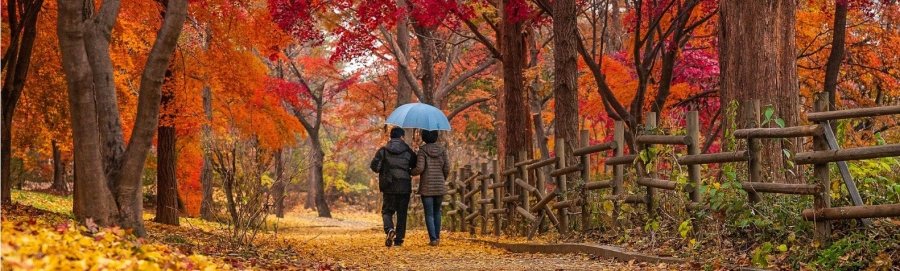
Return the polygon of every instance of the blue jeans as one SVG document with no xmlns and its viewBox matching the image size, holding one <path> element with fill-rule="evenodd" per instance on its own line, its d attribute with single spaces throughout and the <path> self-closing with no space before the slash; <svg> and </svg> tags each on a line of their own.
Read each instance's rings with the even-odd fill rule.
<svg viewBox="0 0 900 271">
<path fill-rule="evenodd" d="M 440 240 L 441 220 L 441 214 L 442 196 L 422 196 L 422 202 L 424 207 L 425 219 L 426 226 L 429 236 L 430 241 Z"/>
</svg>

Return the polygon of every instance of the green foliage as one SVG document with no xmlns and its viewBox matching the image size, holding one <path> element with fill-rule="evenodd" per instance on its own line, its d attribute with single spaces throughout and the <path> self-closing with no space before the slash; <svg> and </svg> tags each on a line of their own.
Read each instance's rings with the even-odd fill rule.
<svg viewBox="0 0 900 271">
<path fill-rule="evenodd" d="M 14 190 L 11 191 L 12 201 L 14 202 L 26 204 L 39 209 L 51 212 L 65 215 L 69 217 L 74 217 L 72 213 L 72 196 L 62 196 L 45 193 L 22 190 Z"/>
<path fill-rule="evenodd" d="M 858 270 L 869 266 L 872 261 L 876 259 L 878 255 L 886 250 L 895 249 L 900 245 L 896 232 L 893 237 L 889 236 L 869 236 L 873 233 L 855 232 L 834 242 L 828 247 L 818 252 L 815 261 L 812 262 L 813 265 L 824 270 Z"/>
</svg>

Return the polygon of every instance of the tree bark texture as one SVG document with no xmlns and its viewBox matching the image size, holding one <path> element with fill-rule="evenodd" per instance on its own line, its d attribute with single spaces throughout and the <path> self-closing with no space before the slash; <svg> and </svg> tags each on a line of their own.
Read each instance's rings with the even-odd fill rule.
<svg viewBox="0 0 900 271">
<path fill-rule="evenodd" d="M 204 86 L 202 93 L 203 104 L 206 121 L 202 126 L 202 141 L 204 145 L 203 152 L 203 163 L 201 171 L 201 178 L 202 196 L 200 212 L 201 218 L 211 221 L 215 219 L 215 205 L 213 197 L 213 166 L 210 147 L 212 136 L 212 130 L 210 124 L 212 121 L 212 95 L 210 86 Z"/>
<path fill-rule="evenodd" d="M 53 181 L 51 186 L 51 190 L 64 194 L 68 194 L 68 189 L 67 182 L 65 178 L 65 164 L 62 160 L 62 156 L 58 144 L 55 140 L 51 140 L 51 144 L 53 160 Z"/>
<path fill-rule="evenodd" d="M 719 19 L 719 43 L 721 95 L 722 105 L 726 106 L 735 101 L 741 104 L 749 104 L 749 100 L 758 99 L 763 107 L 771 104 L 775 109 L 775 116 L 783 119 L 786 126 L 794 126 L 798 124 L 799 87 L 796 67 L 795 44 L 795 13 L 797 2 L 792 0 L 751 1 L 733 0 L 721 1 Z M 775 182 L 796 182 L 797 178 L 786 177 L 782 149 L 788 149 L 796 153 L 799 140 L 771 140 L 763 141 L 762 157 L 767 157 L 762 166 L 771 180 Z M 753 110 L 738 110 L 738 114 L 735 118 L 738 129 L 755 126 L 742 114 Z"/>
<path fill-rule="evenodd" d="M 278 149 L 275 153 L 275 181 L 272 187 L 272 191 L 274 210 L 276 217 L 280 218 L 284 218 L 284 202 L 285 194 L 286 178 L 284 170 L 284 149 Z"/>
<path fill-rule="evenodd" d="M 552 3 L 554 44 L 553 56 L 554 60 L 554 108 L 555 118 L 554 133 L 557 139 L 564 139 L 568 144 L 565 151 L 566 161 L 575 161 L 572 153 L 580 140 L 578 136 L 578 117 L 577 50 L 575 42 L 577 38 L 577 10 L 575 0 L 557 0 Z M 569 175 L 573 181 L 577 174 L 573 173 Z"/>
<path fill-rule="evenodd" d="M 10 173 L 12 122 L 18 100 L 21 96 L 30 66 L 31 57 L 36 36 L 37 19 L 43 0 L 28 0 L 22 1 L 10 0 L 7 4 L 7 12 L 8 26 L 10 30 L 9 44 L 3 55 L 2 64 L 4 75 L 2 90 L 2 124 L 0 138 L 0 174 L 2 174 L 0 185 L 1 189 L 0 194 L 0 201 L 5 204 L 11 203 L 11 186 Z M 23 9 L 25 14 L 16 14 Z"/>
<path fill-rule="evenodd" d="M 829 94 L 828 101 L 830 109 L 835 110 L 836 97 L 836 93 L 838 82 L 840 75 L 840 68 L 843 60 L 845 48 L 846 25 L 847 21 L 848 5 L 848 1 L 843 1 L 839 0 L 835 2 L 836 6 L 833 27 L 833 33 L 831 45 L 831 50 L 826 65 L 824 84 L 824 91 Z M 832 123 L 834 126 L 836 123 Z"/>
<path fill-rule="evenodd" d="M 519 13 L 513 7 L 507 8 L 509 0 L 504 0 L 501 6 L 502 14 L 500 47 L 502 56 L 503 88 L 499 107 L 501 119 L 499 141 L 499 155 L 501 159 L 508 156 L 516 157 L 521 150 L 528 151 L 529 155 L 533 152 L 531 147 L 532 137 L 532 128 L 530 124 L 530 110 L 528 102 L 527 92 L 524 87 L 524 69 L 527 58 L 523 25 L 520 18 L 515 18 L 510 15 Z M 505 167 L 506 161 L 502 161 L 501 166 Z"/>
<path fill-rule="evenodd" d="M 117 125 L 119 116 L 116 102 L 108 103 L 111 98 L 115 102 L 115 91 L 112 87 L 112 66 L 109 57 L 109 43 L 113 26 L 117 19 L 120 3 L 116 0 L 103 1 L 97 14 L 84 14 L 94 12 L 93 2 L 60 1 L 57 27 L 63 67 L 68 85 L 74 144 L 74 158 L 77 165 L 74 209 L 76 217 L 83 222 L 91 221 L 101 226 L 117 225 L 132 230 L 139 236 L 145 235 L 142 217 L 142 192 L 141 180 L 147 155 L 157 128 L 159 113 L 161 89 L 164 77 L 186 18 L 187 0 L 171 0 L 166 2 L 165 17 L 147 59 L 139 86 L 137 107 L 134 127 L 127 147 L 120 146 L 121 125 Z M 118 154 L 120 148 L 125 150 Z"/>
<path fill-rule="evenodd" d="M 313 133 L 309 133 L 309 138 L 312 151 L 312 155 L 310 178 L 315 194 L 314 199 L 317 212 L 319 217 L 331 217 L 330 207 L 328 206 L 326 196 L 324 190 L 323 165 L 324 161 L 324 152 L 319 138 L 318 129 Z"/>
<path fill-rule="evenodd" d="M 155 222 L 172 225 L 179 225 L 178 193 L 176 175 L 176 137 L 174 123 L 174 115 L 171 111 L 175 96 L 173 90 L 164 88 L 161 102 L 164 112 L 160 116 L 160 123 L 158 128 L 157 147 L 157 178 L 156 213 Z"/>
<path fill-rule="evenodd" d="M 397 74 L 397 107 L 404 104 L 411 102 L 412 94 L 412 84 L 402 75 L 408 71 L 408 66 L 398 65 L 398 69 L 400 69 Z M 409 56 L 409 21 L 408 16 L 404 13 L 398 21 L 396 28 L 396 38 L 397 46 L 404 56 Z M 405 8 L 408 6 L 405 0 L 397 0 L 397 4 L 399 8 Z"/>
</svg>

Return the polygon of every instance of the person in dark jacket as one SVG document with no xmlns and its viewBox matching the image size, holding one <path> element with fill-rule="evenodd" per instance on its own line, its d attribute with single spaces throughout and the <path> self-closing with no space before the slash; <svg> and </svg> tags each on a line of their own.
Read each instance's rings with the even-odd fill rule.
<svg viewBox="0 0 900 271">
<path fill-rule="evenodd" d="M 371 170 L 379 174 L 379 189 L 383 194 L 382 215 L 386 237 L 385 245 L 389 247 L 393 245 L 401 246 L 404 241 L 410 195 L 412 191 L 411 177 L 410 170 L 416 167 L 417 158 L 415 152 L 403 141 L 404 133 L 403 128 L 395 127 L 390 132 L 390 141 L 378 150 L 370 165 Z M 396 213 L 396 229 L 393 220 Z"/>
<path fill-rule="evenodd" d="M 441 206 L 443 197 L 447 192 L 445 181 L 448 176 L 450 168 L 450 162 L 447 152 L 441 145 L 437 144 L 438 135 L 438 131 L 422 131 L 422 139 L 426 144 L 418 149 L 417 164 L 412 173 L 414 175 L 420 175 L 419 188 L 418 193 L 421 195 L 424 208 L 426 227 L 428 232 L 430 241 L 429 245 L 434 246 L 439 245 L 441 225 Z"/>
</svg>

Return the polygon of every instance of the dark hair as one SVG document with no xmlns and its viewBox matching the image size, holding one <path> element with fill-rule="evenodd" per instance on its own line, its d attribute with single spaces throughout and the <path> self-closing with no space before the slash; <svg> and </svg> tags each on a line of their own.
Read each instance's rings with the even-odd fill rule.
<svg viewBox="0 0 900 271">
<path fill-rule="evenodd" d="M 422 133 L 422 138 L 425 143 L 434 143 L 437 141 L 438 137 L 438 131 L 424 130 Z"/>
<path fill-rule="evenodd" d="M 405 135 L 405 131 L 401 128 L 399 127 L 395 127 L 391 129 L 390 134 L 390 138 L 394 139 L 403 137 Z"/>
</svg>

